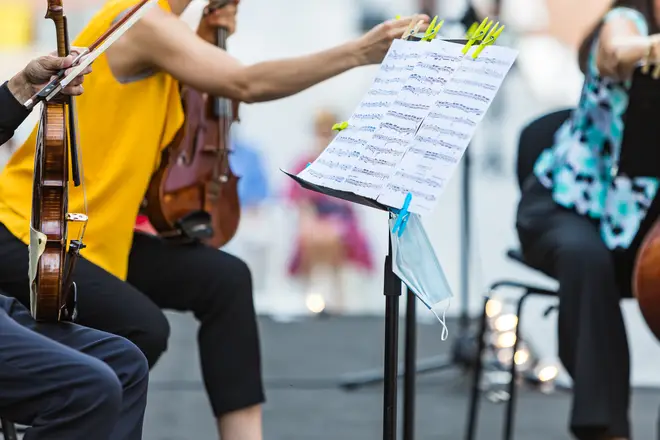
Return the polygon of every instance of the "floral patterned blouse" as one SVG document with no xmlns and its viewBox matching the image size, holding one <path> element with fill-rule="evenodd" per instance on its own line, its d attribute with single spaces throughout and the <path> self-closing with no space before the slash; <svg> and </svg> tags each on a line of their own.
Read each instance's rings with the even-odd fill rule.
<svg viewBox="0 0 660 440">
<path fill-rule="evenodd" d="M 623 117 L 628 105 L 628 92 L 630 81 L 623 82 L 600 77 L 596 65 L 597 40 L 595 41 L 589 57 L 588 68 L 579 104 L 571 117 L 556 133 L 554 145 L 543 152 L 536 163 L 534 172 L 544 186 L 552 190 L 554 200 L 560 205 L 599 220 L 603 240 L 609 249 L 628 248 L 633 240 L 658 190 L 658 178 L 644 177 L 631 178 L 618 174 L 618 162 L 623 134 Z M 620 16 L 633 21 L 642 35 L 648 35 L 648 26 L 642 14 L 632 8 L 614 8 L 605 17 L 605 21 Z"/>
</svg>

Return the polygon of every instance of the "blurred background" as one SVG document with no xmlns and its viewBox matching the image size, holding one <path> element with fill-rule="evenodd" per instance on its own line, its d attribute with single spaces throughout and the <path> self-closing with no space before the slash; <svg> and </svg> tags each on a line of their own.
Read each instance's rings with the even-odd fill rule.
<svg viewBox="0 0 660 440">
<path fill-rule="evenodd" d="M 382 263 L 387 247 L 387 215 L 374 210 L 315 198 L 297 187 L 279 170 L 298 171 L 317 156 L 330 140 L 329 126 L 348 117 L 370 85 L 377 66 L 348 72 L 288 99 L 241 107 L 241 123 L 234 126 L 234 172 L 243 177 L 240 189 L 244 215 L 238 234 L 225 250 L 245 259 L 253 270 L 256 304 L 260 319 L 269 402 L 266 407 L 267 439 L 379 439 L 380 396 L 378 387 L 346 394 L 335 385 L 342 374 L 382 366 Z M 245 63 L 304 54 L 336 45 L 395 15 L 424 11 L 448 20 L 440 34 L 460 39 L 466 30 L 460 23 L 471 6 L 479 18 L 499 12 L 499 20 L 507 26 L 498 43 L 519 49 L 519 57 L 468 150 L 471 160 L 469 292 L 467 304 L 461 299 L 461 232 L 462 174 L 457 172 L 435 213 L 423 221 L 455 295 L 447 312 L 450 341 L 440 342 L 441 327 L 431 312 L 419 307 L 419 357 L 449 353 L 459 330 L 457 319 L 465 306 L 471 319 L 479 316 L 489 284 L 500 278 L 513 278 L 552 287 L 554 282 L 505 257 L 506 250 L 517 246 L 513 219 L 519 195 L 514 173 L 518 135 L 524 125 L 548 111 L 575 106 L 583 78 L 577 66 L 576 51 L 582 37 L 609 6 L 608 0 L 500 0 L 474 0 L 471 5 L 465 0 L 243 0 L 239 6 L 238 31 L 229 41 L 229 52 Z M 169 352 L 154 371 L 145 439 L 216 438 L 199 377 L 192 317 L 170 313 L 173 331 Z M 522 347 L 516 362 L 536 380 L 550 385 L 521 398 L 530 399 L 543 415 L 521 404 L 519 420 L 521 439 L 540 430 L 548 434 L 536 438 L 566 438 L 568 397 L 561 393 L 546 395 L 556 387 L 571 387 L 556 358 L 556 314 L 543 315 L 553 299 L 530 299 L 521 322 Z M 53 26 L 44 20 L 45 0 L 0 0 L 0 78 L 9 78 L 33 57 L 55 48 Z M 418 405 L 419 438 L 454 439 L 463 436 L 462 416 L 467 399 L 463 376 L 441 373 L 420 379 Z M 635 430 L 651 436 L 660 396 L 640 389 L 659 386 L 660 347 L 647 329 L 633 300 L 623 302 L 632 354 L 632 380 L 642 401 L 635 400 Z M 498 299 L 491 304 L 495 359 L 504 366 L 510 362 L 511 331 L 518 319 Z M 104 2 L 100 0 L 65 0 L 71 34 L 76 35 Z M 0 149 L 2 165 L 32 129 L 38 112 L 34 112 L 9 144 Z M 499 406 L 486 407 L 482 438 L 490 428 L 499 429 Z M 206 2 L 194 0 L 183 18 L 194 28 Z M 334 214 L 320 218 L 313 212 L 320 203 Z M 337 222 L 349 233 L 340 236 L 330 233 Z M 493 374 L 484 388 L 494 390 L 499 379 Z M 312 229 L 329 231 L 321 240 L 309 233 Z"/>
</svg>

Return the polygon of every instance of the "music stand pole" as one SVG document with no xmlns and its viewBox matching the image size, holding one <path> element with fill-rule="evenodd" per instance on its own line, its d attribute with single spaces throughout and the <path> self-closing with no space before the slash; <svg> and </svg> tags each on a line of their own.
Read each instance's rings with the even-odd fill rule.
<svg viewBox="0 0 660 440">
<path fill-rule="evenodd" d="M 384 293 L 386 301 L 385 320 L 385 332 L 384 365 L 383 371 L 384 375 L 383 426 L 383 440 L 397 440 L 397 415 L 398 359 L 399 301 L 401 294 L 401 280 L 394 274 L 392 266 L 392 242 L 391 235 L 388 228 L 388 253 L 385 259 L 384 272 Z"/>
<path fill-rule="evenodd" d="M 397 440 L 397 397 L 398 375 L 398 343 L 399 321 L 399 303 L 401 292 L 402 282 L 394 272 L 392 258 L 393 253 L 392 240 L 388 222 L 388 251 L 385 261 L 383 275 L 383 292 L 386 300 L 385 309 L 384 354 L 384 366 L 381 372 L 381 381 L 384 381 L 383 402 L 383 440 Z M 390 208 L 374 200 L 363 197 L 350 192 L 342 191 L 313 184 L 297 176 L 282 170 L 287 175 L 298 183 L 301 187 L 327 196 L 334 197 L 389 212 L 389 219 L 394 218 Z"/>
<path fill-rule="evenodd" d="M 404 367 L 403 371 L 404 375 L 403 419 L 403 440 L 414 440 L 415 416 L 416 366 L 416 348 L 417 343 L 416 324 L 416 295 L 406 287 L 406 307 Z"/>
</svg>

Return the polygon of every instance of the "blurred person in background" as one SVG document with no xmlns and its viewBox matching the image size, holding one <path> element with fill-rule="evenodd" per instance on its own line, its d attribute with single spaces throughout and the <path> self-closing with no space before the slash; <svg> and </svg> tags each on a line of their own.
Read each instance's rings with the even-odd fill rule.
<svg viewBox="0 0 660 440">
<path fill-rule="evenodd" d="M 334 300 L 334 312 L 343 312 L 345 307 L 345 294 L 342 278 L 343 269 L 350 264 L 370 272 L 374 267 L 367 239 L 359 224 L 354 205 L 349 202 L 304 189 L 292 181 L 288 193 L 289 200 L 297 207 L 299 216 L 296 245 L 289 267 L 289 273 L 294 277 L 301 277 L 305 284 L 305 292 L 309 297 L 316 294 L 315 276 L 322 268 L 329 268 L 332 275 Z M 295 173 L 302 171 L 309 163 L 314 161 L 329 144 L 335 135 L 331 127 L 338 121 L 336 114 L 326 110 L 320 110 L 314 120 L 314 137 L 312 149 L 304 154 L 295 166 Z"/>
<path fill-rule="evenodd" d="M 229 158 L 231 169 L 238 178 L 238 194 L 241 211 L 240 223 L 236 236 L 223 247 L 223 251 L 228 252 L 246 260 L 251 269 L 255 291 L 265 288 L 269 264 L 271 246 L 273 242 L 272 225 L 273 217 L 271 209 L 273 204 L 268 203 L 271 197 L 270 185 L 264 164 L 262 152 L 258 145 L 251 142 L 246 138 L 232 130 L 232 146 Z"/>
<path fill-rule="evenodd" d="M 149 234 L 133 233 L 137 216 L 153 172 L 157 169 L 161 155 L 182 127 L 185 119 L 179 87 L 184 84 L 211 95 L 247 103 L 263 102 L 290 96 L 355 67 L 381 63 L 393 40 L 401 37 L 408 26 L 421 20 L 425 30 L 430 17 L 421 15 L 385 22 L 363 35 L 338 46 L 307 55 L 246 65 L 215 45 L 219 25 L 232 34 L 236 27 L 237 0 L 221 8 L 207 9 L 196 32 L 179 18 L 192 0 L 159 0 L 153 8 L 95 62 L 95 72 L 85 84 L 85 94 L 77 101 L 80 140 L 86 180 L 86 211 L 82 190 L 69 192 L 69 207 L 74 212 L 88 212 L 90 219 L 85 235 L 85 246 L 72 277 L 78 286 L 79 323 L 128 338 L 142 350 L 152 368 L 167 347 L 171 327 L 161 309 L 192 312 L 200 324 L 198 339 L 203 380 L 222 440 L 262 440 L 262 404 L 265 398 L 262 380 L 258 327 L 253 301 L 252 275 L 247 265 L 238 258 L 200 243 L 176 245 Z M 28 258 L 29 226 L 36 130 L 15 153 L 0 175 L 0 289 L 29 305 Z M 88 46 L 136 5 L 139 0 L 113 0 L 106 2 L 73 43 Z"/>
<path fill-rule="evenodd" d="M 555 143 L 543 152 L 536 162 L 534 173 L 525 181 L 517 214 L 517 229 L 525 259 L 559 281 L 559 357 L 573 380 L 573 401 L 569 429 L 579 439 L 631 439 L 629 414 L 630 394 L 630 359 L 625 327 L 619 302 L 622 297 L 630 296 L 633 262 L 646 224 L 655 220 L 646 215 L 659 187 L 658 179 L 649 177 L 630 178 L 617 170 L 624 126 L 623 116 L 627 108 L 631 74 L 640 62 L 660 63 L 660 0 L 618 0 L 584 40 L 579 52 L 579 64 L 585 76 L 580 102 L 570 118 L 555 135 Z"/>
</svg>

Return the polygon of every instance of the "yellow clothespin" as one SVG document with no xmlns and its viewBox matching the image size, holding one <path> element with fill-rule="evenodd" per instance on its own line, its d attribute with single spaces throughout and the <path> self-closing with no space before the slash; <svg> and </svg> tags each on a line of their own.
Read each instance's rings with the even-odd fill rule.
<svg viewBox="0 0 660 440">
<path fill-rule="evenodd" d="M 438 17 L 437 14 L 432 20 L 429 25 L 422 38 L 422 40 L 427 40 L 427 37 L 429 37 L 431 33 L 432 33 L 437 21 Z"/>
<path fill-rule="evenodd" d="M 499 23 L 498 21 L 495 25 L 486 36 L 479 45 L 471 58 L 476 59 L 486 46 L 493 45 L 502 32 L 505 26 L 498 27 Z"/>
<path fill-rule="evenodd" d="M 347 128 L 348 126 L 348 122 L 346 121 L 342 121 L 344 122 L 337 123 L 332 126 L 332 130 L 335 131 L 341 131 Z"/>
<path fill-rule="evenodd" d="M 445 21 L 444 19 L 437 24 L 432 33 L 429 40 L 427 41 L 430 41 L 434 39 L 438 34 L 440 29 L 443 25 Z"/>
<path fill-rule="evenodd" d="M 432 41 L 437 35 L 440 29 L 444 23 L 444 20 L 441 20 L 436 26 L 436 22 L 438 17 L 436 16 L 430 24 L 422 40 L 427 41 Z"/>
<path fill-rule="evenodd" d="M 413 29 L 415 25 L 414 22 L 411 21 L 409 25 L 403 33 L 401 37 L 401 39 L 405 39 L 410 38 L 408 37 L 414 33 Z"/>
<path fill-rule="evenodd" d="M 402 36 L 402 39 L 407 40 L 412 36 L 417 34 L 419 30 L 423 23 L 423 20 L 419 20 L 415 25 L 412 21 L 409 26 L 406 30 Z"/>
<path fill-rule="evenodd" d="M 660 78 L 660 64 L 656 64 L 652 73 L 652 78 L 656 80 Z"/>
<path fill-rule="evenodd" d="M 399 14 L 398 13 L 395 17 L 395 20 L 399 20 L 401 19 L 401 15 Z"/>
<path fill-rule="evenodd" d="M 466 38 L 471 38 L 471 37 L 475 32 L 477 29 L 479 25 L 479 23 L 478 22 L 474 22 L 468 29 L 466 33 Z"/>
<path fill-rule="evenodd" d="M 463 54 L 467 54 L 469 50 L 475 42 L 479 40 L 483 40 L 484 37 L 493 23 L 492 21 L 488 22 L 488 17 L 486 17 L 472 34 L 468 37 L 468 41 L 464 47 L 462 51 Z"/>
</svg>

